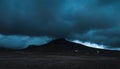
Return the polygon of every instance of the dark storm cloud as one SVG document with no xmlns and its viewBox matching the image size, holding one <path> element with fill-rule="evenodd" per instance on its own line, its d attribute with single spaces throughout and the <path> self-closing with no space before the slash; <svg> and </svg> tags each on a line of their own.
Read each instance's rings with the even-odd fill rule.
<svg viewBox="0 0 120 69">
<path fill-rule="evenodd" d="M 66 15 L 66 19 L 70 22 L 70 20 L 73 24 L 74 22 L 73 26 L 74 32 L 70 37 L 72 39 L 76 39 L 81 40 L 85 42 L 85 41 L 92 42 L 99 44 L 102 44 L 108 46 L 108 48 L 119 48 L 120 40 L 119 41 L 120 35 L 120 31 L 119 33 L 120 25 L 119 26 L 120 19 L 119 21 L 120 14 L 119 16 L 120 9 L 118 8 L 120 3 L 119 1 L 114 1 L 114 3 L 113 3 L 109 1 L 107 2 L 108 1 L 103 2 L 103 3 L 98 1 L 99 0 L 93 0 L 91 1 L 85 5 L 81 5 L 80 7 L 76 4 L 78 3 L 72 4 L 75 2 L 71 2 L 73 3 L 69 5 L 72 7 L 68 10 L 73 12 L 69 12 L 69 16 L 67 17 Z M 104 3 L 106 3 L 107 3 L 105 6 Z M 99 3 L 99 4 L 96 3 L 100 2 Z M 109 3 L 109 5 L 107 4 Z M 67 11 L 66 13 L 68 13 Z M 76 11 L 73 11 L 74 10 Z"/>
<path fill-rule="evenodd" d="M 110 45 L 114 47 L 119 47 L 120 42 L 120 38 L 119 40 L 120 36 L 119 25 L 118 27 L 116 26 L 115 28 L 111 28 L 106 30 L 101 30 L 96 32 L 95 35 L 98 36 L 106 37 L 106 39 L 104 41 L 105 44 Z"/>
<path fill-rule="evenodd" d="M 54 0 L 50 1 L 44 0 L 34 0 L 36 1 L 30 0 L 11 0 L 7 1 L 9 0 L 5 0 L 3 2 L 4 4 L 1 8 L 2 12 L 1 10 L 1 20 L 0 31 L 5 34 L 21 34 L 25 35 L 23 34 L 32 35 L 43 35 L 48 33 L 48 35 L 50 30 L 52 32 L 56 31 L 57 33 L 57 30 L 54 29 L 57 29 L 57 25 L 55 20 L 56 14 L 58 12 L 56 12 L 59 7 L 59 3 L 61 3 L 61 1 Z M 60 29 L 58 27 L 58 31 Z M 4 6 L 6 7 L 3 7 Z M 58 26 L 59 27 L 59 24 Z"/>
<path fill-rule="evenodd" d="M 119 29 L 120 25 L 119 26 L 120 19 L 119 21 L 120 13 L 120 8 L 119 10 L 120 5 L 120 1 L 118 0 L 75 0 L 1 0 L 0 3 L 0 32 L 1 34 L 14 35 L 19 35 L 38 36 L 49 36 L 57 38 L 63 37 L 65 38 L 78 40 L 83 41 L 96 42 L 94 43 L 109 45 L 109 47 L 119 47 L 118 44 L 120 44 L 120 39 L 119 41 L 120 35 Z"/>
</svg>

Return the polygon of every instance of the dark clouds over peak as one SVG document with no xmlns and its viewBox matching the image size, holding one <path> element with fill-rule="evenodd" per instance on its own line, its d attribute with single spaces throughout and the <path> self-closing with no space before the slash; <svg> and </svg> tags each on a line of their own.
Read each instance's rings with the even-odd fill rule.
<svg viewBox="0 0 120 69">
<path fill-rule="evenodd" d="M 119 10 L 120 4 L 119 6 L 120 2 L 119 0 L 1 0 L 0 3 L 0 32 L 1 34 L 14 35 L 18 35 L 37 36 L 46 36 L 58 38 L 62 37 L 70 39 L 74 39 L 76 40 L 94 42 L 99 44 L 103 44 L 107 45 L 112 48 L 119 48 L 120 40 L 119 41 L 120 35 L 120 31 L 119 33 L 120 27 L 120 19 L 119 21 L 120 13 L 120 8 Z"/>
</svg>

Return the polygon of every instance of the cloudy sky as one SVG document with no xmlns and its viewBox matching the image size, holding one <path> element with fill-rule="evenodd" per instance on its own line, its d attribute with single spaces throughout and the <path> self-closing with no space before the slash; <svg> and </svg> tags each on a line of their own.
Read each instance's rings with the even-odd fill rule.
<svg viewBox="0 0 120 69">
<path fill-rule="evenodd" d="M 0 0 L 0 46 L 2 47 L 19 49 L 17 48 L 25 48 L 32 44 L 39 45 L 45 44 L 55 38 L 65 38 L 77 43 L 81 43 L 81 42 L 90 46 L 91 42 L 93 46 L 97 46 L 97 48 L 107 48 L 111 49 L 120 50 L 120 7 L 120 0 Z"/>
</svg>

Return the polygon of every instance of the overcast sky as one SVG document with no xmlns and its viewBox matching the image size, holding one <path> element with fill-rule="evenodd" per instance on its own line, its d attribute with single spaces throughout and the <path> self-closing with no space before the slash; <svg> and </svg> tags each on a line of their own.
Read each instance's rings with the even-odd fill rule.
<svg viewBox="0 0 120 69">
<path fill-rule="evenodd" d="M 40 45 L 48 42 L 54 38 L 66 38 L 71 40 L 75 40 L 84 42 L 88 42 L 95 43 L 99 45 L 104 45 L 109 48 L 112 49 L 119 49 L 120 47 L 120 0 L 0 0 L 0 45 L 1 47 L 16 48 L 24 48 L 31 44 L 40 44 Z"/>
</svg>

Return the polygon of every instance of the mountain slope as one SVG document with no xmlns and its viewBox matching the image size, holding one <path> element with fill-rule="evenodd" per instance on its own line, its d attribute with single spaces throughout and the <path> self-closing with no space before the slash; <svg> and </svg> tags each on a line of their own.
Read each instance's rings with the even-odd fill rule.
<svg viewBox="0 0 120 69">
<path fill-rule="evenodd" d="M 26 51 L 33 52 L 45 53 L 49 53 L 54 54 L 52 53 L 57 54 L 62 54 L 69 55 L 67 54 L 72 55 L 90 55 L 105 56 L 120 56 L 120 52 L 118 51 L 106 50 L 102 49 L 98 49 L 85 46 L 81 44 L 77 44 L 72 42 L 70 42 L 64 39 L 56 39 L 58 40 L 54 40 L 50 42 L 47 44 L 40 46 L 31 45 L 29 48 L 25 49 Z"/>
</svg>

